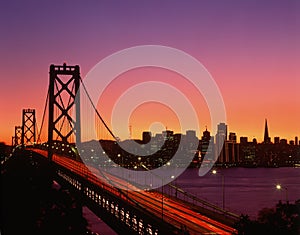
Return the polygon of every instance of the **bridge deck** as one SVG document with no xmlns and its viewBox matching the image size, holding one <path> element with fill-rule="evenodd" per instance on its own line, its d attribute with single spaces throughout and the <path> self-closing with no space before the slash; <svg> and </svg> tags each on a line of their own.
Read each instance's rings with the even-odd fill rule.
<svg viewBox="0 0 300 235">
<path fill-rule="evenodd" d="M 237 234 L 237 230 L 233 228 L 201 214 L 191 209 L 188 203 L 184 204 L 169 197 L 164 197 L 160 192 L 142 191 L 122 179 L 116 177 L 105 172 L 101 172 L 97 169 L 92 167 L 88 167 L 82 163 L 57 154 L 53 154 L 53 162 L 72 171 L 77 174 L 87 179 L 94 184 L 100 186 L 111 193 L 121 198 L 128 203 L 131 203 L 133 207 L 139 205 L 154 216 L 154 217 L 163 219 L 163 222 L 170 224 L 178 228 L 178 231 L 182 226 L 186 227 L 190 234 Z M 48 152 L 45 150 L 31 148 L 30 150 L 35 152 L 47 158 Z M 120 186 L 124 186 L 128 188 L 128 190 L 117 189 L 111 185 Z M 163 211 L 162 208 L 162 199 L 163 201 Z"/>
</svg>

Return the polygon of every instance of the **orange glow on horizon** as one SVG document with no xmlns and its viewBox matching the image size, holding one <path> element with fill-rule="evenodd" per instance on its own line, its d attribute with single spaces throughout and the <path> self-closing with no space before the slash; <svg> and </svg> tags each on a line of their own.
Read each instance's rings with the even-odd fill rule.
<svg viewBox="0 0 300 235">
<path fill-rule="evenodd" d="M 159 103 L 153 102 L 149 102 L 141 105 L 134 110 L 130 117 L 130 124 L 132 128 L 132 138 L 137 139 L 141 139 L 142 137 L 141 135 L 143 131 L 150 131 L 151 125 L 155 124 L 160 123 L 162 128 L 156 128 L 153 126 L 154 131 L 152 131 L 152 135 L 159 133 L 161 133 L 161 130 L 166 130 L 166 129 L 174 131 L 174 133 L 181 133 L 181 126 L 179 121 L 175 113 L 168 107 Z"/>
<path fill-rule="evenodd" d="M 162 82 L 168 84 L 181 92 L 187 98 L 194 109 L 198 117 L 200 129 L 204 129 L 207 125 L 209 129 L 211 125 L 210 116 L 206 103 L 201 94 L 193 85 L 180 75 L 172 71 L 166 69 L 149 67 L 140 68 L 134 69 L 122 74 L 118 77 L 105 89 L 98 102 L 98 109 L 105 120 L 111 120 L 111 115 L 115 104 L 121 95 L 128 91 L 128 89 L 139 83 L 152 81 L 157 82 Z M 127 124 L 135 127 L 133 135 L 134 138 L 139 138 L 142 132 L 149 130 L 150 120 L 160 122 L 160 121 L 171 130 L 178 132 L 180 131 L 180 124 L 175 124 L 179 121 L 174 118 L 175 113 L 165 106 L 169 104 L 161 105 L 154 103 L 149 104 L 147 100 L 146 103 L 133 112 L 130 118 L 130 123 Z M 168 114 L 166 110 L 169 110 L 170 117 L 163 117 Z M 198 136 L 200 134 L 200 130 L 196 130 Z M 156 117 L 153 120 L 150 116 Z M 111 128 L 111 123 L 107 123 Z M 158 91 L 153 91 L 154 94 Z M 122 139 L 127 136 L 125 135 Z M 143 114 L 141 110 L 143 110 Z"/>
</svg>

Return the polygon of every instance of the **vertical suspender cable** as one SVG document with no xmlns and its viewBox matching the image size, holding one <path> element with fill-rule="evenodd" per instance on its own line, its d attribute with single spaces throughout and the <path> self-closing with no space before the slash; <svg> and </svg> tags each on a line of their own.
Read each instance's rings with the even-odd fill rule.
<svg viewBox="0 0 300 235">
<path fill-rule="evenodd" d="M 112 132 L 104 121 L 97 109 L 88 93 L 86 88 L 81 78 L 80 79 L 81 83 L 83 86 L 85 92 L 90 102 L 98 117 L 101 121 L 112 137 L 118 142 L 118 140 Z"/>
<path fill-rule="evenodd" d="M 37 142 L 38 144 L 41 140 L 41 135 L 44 122 L 46 111 L 48 105 L 49 93 L 49 88 L 47 93 L 46 100 L 44 107 L 43 115 L 42 120 L 40 131 L 41 132 L 38 132 L 38 135 Z M 37 130 L 38 131 L 38 127 Z"/>
</svg>

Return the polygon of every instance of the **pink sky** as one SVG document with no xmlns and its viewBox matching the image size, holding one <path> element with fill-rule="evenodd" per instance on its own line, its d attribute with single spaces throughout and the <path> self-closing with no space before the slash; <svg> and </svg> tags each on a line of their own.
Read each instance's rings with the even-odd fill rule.
<svg viewBox="0 0 300 235">
<path fill-rule="evenodd" d="M 229 131 L 236 132 L 238 136 L 246 136 L 263 141 L 264 119 L 268 118 L 270 137 L 280 136 L 289 140 L 300 135 L 300 81 L 299 18 L 300 12 L 299 1 L 265 1 L 261 2 L 239 1 L 196 1 L 182 2 L 166 1 L 162 3 L 158 1 L 150 2 L 146 1 L 116 2 L 93 1 L 88 3 L 84 2 L 62 1 L 63 2 L 6 1 L 0 8 L 0 28 L 2 33 L 0 41 L 1 95 L 0 106 L 1 110 L 0 121 L 0 140 L 10 144 L 15 125 L 21 125 L 21 113 L 23 108 L 36 108 L 38 124 L 40 126 L 48 84 L 49 64 L 61 64 L 65 62 L 71 65 L 79 64 L 83 78 L 92 67 L 105 57 L 119 50 L 134 46 L 151 44 L 170 46 L 182 50 L 196 58 L 207 68 L 218 85 L 225 103 Z M 136 138 L 142 137 L 140 131 L 148 125 L 144 118 L 148 116 L 145 107 L 141 107 L 132 114 L 131 124 Z M 206 105 L 200 99 L 197 103 L 197 95 L 179 82 L 177 85 L 190 97 L 198 112 Z M 104 93 L 105 103 L 104 107 L 108 110 L 116 97 Z M 115 92 L 130 86 L 130 82 L 124 79 L 119 87 L 110 86 Z M 172 123 L 167 123 L 168 129 L 177 129 L 174 117 L 169 112 Z M 198 133 L 202 133 L 209 121 L 206 115 Z M 156 79 L 168 79 L 160 76 Z M 167 112 L 165 108 L 160 112 Z M 110 116 L 104 112 L 103 116 Z M 143 80 L 148 78 L 143 75 Z"/>
</svg>

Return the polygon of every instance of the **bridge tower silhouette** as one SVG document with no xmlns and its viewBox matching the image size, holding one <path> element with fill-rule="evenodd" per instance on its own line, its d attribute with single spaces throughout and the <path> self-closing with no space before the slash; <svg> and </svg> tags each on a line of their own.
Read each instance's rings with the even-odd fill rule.
<svg viewBox="0 0 300 235">
<path fill-rule="evenodd" d="M 13 140 L 16 145 L 21 141 L 24 147 L 19 149 L 29 156 L 38 164 L 50 163 L 51 167 L 51 175 L 62 187 L 66 187 L 99 217 L 113 228 L 118 234 L 181 234 L 183 223 L 198 232 L 215 231 L 222 229 L 231 234 L 235 229 L 227 226 L 226 224 L 232 225 L 238 220 L 239 216 L 199 198 L 172 184 L 168 184 L 175 193 L 175 199 L 170 190 L 168 195 L 162 187 L 161 192 L 149 190 L 142 191 L 138 190 L 140 186 L 132 180 L 117 176 L 101 169 L 101 164 L 106 166 L 106 160 L 89 164 L 93 168 L 88 167 L 89 163 L 81 162 L 74 143 L 76 139 L 76 144 L 81 143 L 81 133 L 84 141 L 86 136 L 81 132 L 80 117 L 80 104 L 79 89 L 81 84 L 83 89 L 82 100 L 83 107 L 88 104 L 92 106 L 98 118 L 97 120 L 113 138 L 116 144 L 118 140 L 106 124 L 91 99 L 80 76 L 79 66 L 70 66 L 64 65 L 51 65 L 49 73 L 49 86 L 40 129 L 36 131 L 35 109 L 23 109 L 22 126 L 16 126 Z M 48 104 L 48 143 L 41 143 L 40 139 L 47 110 Z M 185 223 L 185 216 L 194 213 L 196 223 Z M 39 132 L 36 145 L 25 146 L 25 143 L 35 143 L 35 132 Z M 84 146 L 88 150 L 94 150 L 89 143 Z M 178 207 L 178 203 L 182 203 L 186 208 Z M 64 150 L 63 144 L 67 144 L 68 151 Z M 204 222 L 202 214 L 209 217 Z M 218 227 L 212 230 L 211 223 Z M 198 221 L 204 224 L 198 226 Z M 179 216 L 175 223 L 176 214 Z M 115 163 L 111 167 L 115 169 Z M 87 100 L 83 99 L 86 94 Z M 54 151 L 56 155 L 52 158 Z M 89 154 L 88 158 L 93 159 Z M 178 193 L 183 197 L 177 196 Z M 99 159 L 102 155 L 98 155 Z"/>
<path fill-rule="evenodd" d="M 15 146 L 15 136 L 12 136 L 12 139 L 11 146 Z"/>
<path fill-rule="evenodd" d="M 32 144 L 36 142 L 36 122 L 35 109 L 23 109 L 22 116 L 22 130 L 21 143 L 22 145 L 27 144 Z"/>
<path fill-rule="evenodd" d="M 54 134 L 58 135 L 57 136 L 56 140 L 60 140 L 63 144 L 71 144 L 74 139 L 72 139 L 75 134 L 76 143 L 80 143 L 81 139 L 80 122 L 80 96 L 79 92 L 80 82 L 80 69 L 78 65 L 74 66 L 68 66 L 64 63 L 63 65 L 50 65 L 49 86 L 49 108 L 48 131 L 48 156 L 49 160 L 52 160 L 53 151 L 52 150 L 54 142 Z M 72 113 L 75 109 L 75 119 L 72 114 Z M 77 97 L 75 100 L 75 95 Z"/>
<path fill-rule="evenodd" d="M 22 126 L 15 126 L 15 133 L 13 137 L 12 138 L 12 146 L 16 146 L 21 144 L 22 134 Z"/>
</svg>

